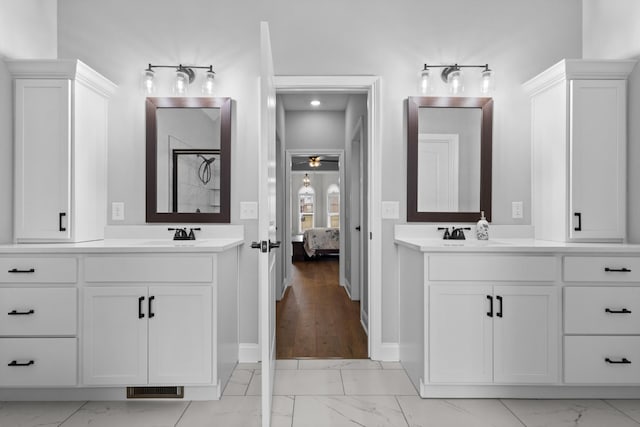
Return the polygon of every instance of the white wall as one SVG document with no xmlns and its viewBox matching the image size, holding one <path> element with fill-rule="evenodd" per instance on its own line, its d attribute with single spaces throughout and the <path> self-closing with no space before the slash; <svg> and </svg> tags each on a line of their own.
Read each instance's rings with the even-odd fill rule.
<svg viewBox="0 0 640 427">
<path fill-rule="evenodd" d="M 640 59 L 640 3 L 636 0 L 618 0 L 614 1 L 596 0 L 583 0 L 583 57 L 588 58 L 613 59 Z M 640 175 L 639 167 L 640 161 L 640 100 L 640 66 L 636 66 L 629 79 L 628 94 L 628 116 L 627 171 L 628 199 L 627 218 L 628 240 L 633 243 L 640 243 Z"/>
<path fill-rule="evenodd" d="M 332 149 L 344 149 L 345 143 L 344 137 L 345 121 L 345 111 L 287 111 L 285 122 L 287 139 L 286 146 L 287 149 L 304 149 L 308 148 L 317 149 L 327 148 Z"/>
<path fill-rule="evenodd" d="M 149 63 L 213 63 L 217 73 L 217 95 L 235 98 L 232 161 L 232 223 L 244 224 L 248 243 L 257 236 L 256 222 L 238 220 L 239 201 L 257 199 L 259 20 L 269 20 L 276 75 L 306 74 L 311 75 L 356 74 L 380 75 L 382 80 L 382 171 L 382 200 L 400 200 L 401 220 L 383 220 L 383 266 L 382 276 L 383 342 L 396 342 L 398 335 L 398 294 L 393 226 L 405 219 L 405 98 L 416 93 L 416 75 L 424 62 L 490 63 L 498 79 L 495 97 L 493 222 L 500 224 L 516 223 L 510 217 L 511 200 L 525 200 L 525 218 L 522 223 L 529 223 L 530 175 L 529 101 L 520 84 L 564 57 L 581 57 L 581 0 L 486 0 L 481 2 L 468 0 L 391 2 L 387 0 L 302 2 L 295 0 L 239 0 L 232 2 L 217 0 L 185 0 L 179 3 L 153 0 L 62 0 L 58 6 L 58 30 L 59 57 L 78 57 L 119 85 L 110 107 L 109 164 L 109 201 L 125 201 L 128 225 L 144 223 L 144 98 L 138 91 L 140 71 Z M 244 245 L 241 255 L 240 322 L 240 342 L 258 343 L 256 254 Z M 469 82 L 467 96 L 475 96 Z"/>
<path fill-rule="evenodd" d="M 57 50 L 57 2 L 49 0 L 0 0 L 0 243 L 7 243 L 12 241 L 13 237 L 13 135 L 12 131 L 13 123 L 12 88 L 11 78 L 2 59 L 7 58 L 14 59 L 21 58 L 55 58 Z"/>
</svg>

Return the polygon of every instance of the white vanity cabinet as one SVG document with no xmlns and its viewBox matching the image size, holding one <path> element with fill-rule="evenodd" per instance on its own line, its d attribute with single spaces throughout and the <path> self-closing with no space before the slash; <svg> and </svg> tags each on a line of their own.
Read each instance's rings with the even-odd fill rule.
<svg viewBox="0 0 640 427">
<path fill-rule="evenodd" d="M 0 387 L 15 387 L 19 388 L 40 386 L 51 387 L 72 387 L 77 385 L 77 260 L 73 257 L 38 256 L 8 257 L 0 257 Z"/>
<path fill-rule="evenodd" d="M 115 89 L 115 85 L 80 61 L 74 60 L 6 60 L 7 65 L 14 80 L 14 97 L 15 119 L 14 127 L 15 181 L 14 237 L 16 242 L 75 242 L 102 239 L 106 222 L 106 159 L 108 99 Z"/>
<path fill-rule="evenodd" d="M 83 347 L 84 351 L 83 383 L 90 385 L 126 384 L 131 385 L 160 384 L 204 384 L 212 382 L 212 289 L 206 286 L 177 285 L 173 286 L 97 286 L 84 289 Z"/>
<path fill-rule="evenodd" d="M 637 61 L 581 60 L 566 59 L 551 67 L 524 84 L 525 90 L 531 95 L 532 145 L 532 217 L 536 238 L 546 240 L 596 242 L 600 241 L 621 242 L 626 238 L 626 104 L 627 78 Z"/>
<path fill-rule="evenodd" d="M 555 383 L 558 378 L 557 347 L 558 332 L 557 309 L 557 290 L 550 286 L 526 286 L 518 285 L 496 286 L 480 285 L 429 285 L 429 382 L 442 384 L 451 383 L 465 384 L 472 383 Z"/>
<path fill-rule="evenodd" d="M 558 307 L 557 289 L 543 282 L 553 280 L 557 268 L 554 257 L 489 255 L 448 255 L 430 254 L 425 259 L 428 294 L 428 366 L 430 383 L 555 383 L 558 378 Z M 530 286 L 529 283 L 542 282 L 539 286 Z"/>
<path fill-rule="evenodd" d="M 201 254 L 190 256 L 96 256 L 85 259 L 85 278 L 87 285 L 83 290 L 83 383 L 89 385 L 163 385 L 211 384 L 213 380 L 213 341 L 214 337 L 213 306 L 213 288 L 217 258 Z"/>
</svg>

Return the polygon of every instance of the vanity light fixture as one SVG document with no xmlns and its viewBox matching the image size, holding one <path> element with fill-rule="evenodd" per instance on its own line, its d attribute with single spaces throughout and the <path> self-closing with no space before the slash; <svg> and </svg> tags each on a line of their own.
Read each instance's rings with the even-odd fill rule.
<svg viewBox="0 0 640 427">
<path fill-rule="evenodd" d="M 457 64 L 447 65 L 431 65 L 425 64 L 419 75 L 419 90 L 421 94 L 426 95 L 434 91 L 434 85 L 432 79 L 432 75 L 431 68 L 442 68 L 440 75 L 442 80 L 447 84 L 451 93 L 455 95 L 461 93 L 464 89 L 464 80 L 461 68 L 483 68 L 480 75 L 481 79 L 480 93 L 487 94 L 492 91 L 494 87 L 494 80 L 493 71 L 489 68 L 488 64 L 480 65 L 461 65 Z"/>
<path fill-rule="evenodd" d="M 309 187 L 311 183 L 310 184 L 310 179 L 307 173 L 306 172 L 302 180 L 303 182 L 304 187 Z"/>
<path fill-rule="evenodd" d="M 207 66 L 185 66 L 181 64 L 177 65 L 156 65 L 148 64 L 148 68 L 143 71 L 142 88 L 146 95 L 151 95 L 155 93 L 157 88 L 155 72 L 154 68 L 169 68 L 175 70 L 175 77 L 173 87 L 173 93 L 179 96 L 183 96 L 187 94 L 190 85 L 195 80 L 196 76 L 194 69 L 202 69 L 206 70 L 204 80 L 202 87 L 202 93 L 206 95 L 213 95 L 215 73 L 211 65 Z"/>
</svg>

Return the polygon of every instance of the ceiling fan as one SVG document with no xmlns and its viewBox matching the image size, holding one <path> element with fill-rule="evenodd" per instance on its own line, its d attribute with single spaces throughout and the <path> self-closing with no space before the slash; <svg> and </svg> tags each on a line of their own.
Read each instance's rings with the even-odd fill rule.
<svg viewBox="0 0 640 427">
<path fill-rule="evenodd" d="M 302 160 L 302 158 L 296 159 L 300 161 L 293 162 L 296 164 L 308 164 L 309 167 L 316 168 L 321 166 L 322 162 L 333 163 L 337 163 L 339 158 L 327 158 L 324 156 L 317 155 L 315 156 L 309 156 L 306 160 Z"/>
</svg>

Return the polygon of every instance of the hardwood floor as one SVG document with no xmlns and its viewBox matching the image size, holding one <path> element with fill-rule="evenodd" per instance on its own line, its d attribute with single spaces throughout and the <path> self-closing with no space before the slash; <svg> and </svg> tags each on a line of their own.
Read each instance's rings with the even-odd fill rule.
<svg viewBox="0 0 640 427">
<path fill-rule="evenodd" d="M 276 355 L 277 359 L 302 358 L 367 358 L 367 338 L 359 319 L 359 301 L 351 301 L 346 292 L 339 284 L 339 262 L 337 257 L 323 257 L 317 260 L 294 262 L 292 283 L 282 300 L 276 303 L 277 334 L 276 339 Z"/>
</svg>

